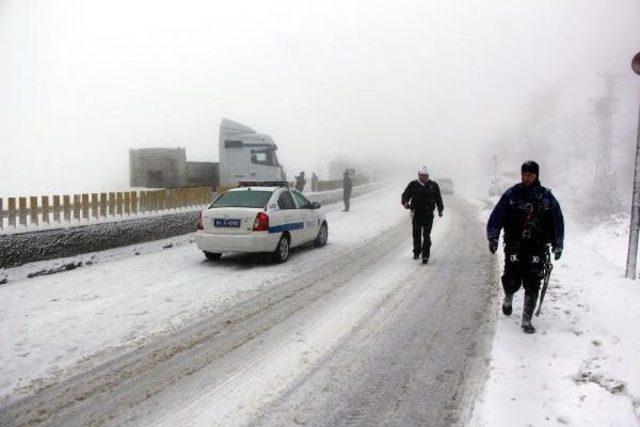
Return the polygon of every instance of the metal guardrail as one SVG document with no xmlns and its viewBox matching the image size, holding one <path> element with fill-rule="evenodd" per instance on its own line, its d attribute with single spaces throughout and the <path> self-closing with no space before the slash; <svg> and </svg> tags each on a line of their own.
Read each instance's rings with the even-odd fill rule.
<svg viewBox="0 0 640 427">
<path fill-rule="evenodd" d="M 93 221 L 98 222 L 104 219 L 123 217 L 134 217 L 153 212 L 167 211 L 195 206 L 204 205 L 210 202 L 214 194 L 211 188 L 205 187 L 168 189 L 161 190 L 96 193 L 89 193 L 66 195 L 19 197 L 0 198 L 0 230 L 7 231 L 28 227 L 36 227 L 42 224 L 69 224 L 82 221 Z"/>
</svg>

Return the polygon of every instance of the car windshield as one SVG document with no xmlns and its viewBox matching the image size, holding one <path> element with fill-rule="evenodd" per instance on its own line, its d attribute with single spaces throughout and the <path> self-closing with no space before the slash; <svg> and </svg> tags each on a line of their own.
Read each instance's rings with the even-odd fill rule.
<svg viewBox="0 0 640 427">
<path fill-rule="evenodd" d="M 252 191 L 231 191 L 224 193 L 218 197 L 210 207 L 211 208 L 234 207 L 259 208 L 264 208 L 271 196 L 272 192 L 268 191 Z"/>
</svg>

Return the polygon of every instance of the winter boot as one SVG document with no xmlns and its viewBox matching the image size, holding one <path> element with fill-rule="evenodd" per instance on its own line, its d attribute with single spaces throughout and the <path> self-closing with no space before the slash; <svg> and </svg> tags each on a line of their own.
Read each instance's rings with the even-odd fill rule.
<svg viewBox="0 0 640 427">
<path fill-rule="evenodd" d="M 512 311 L 513 293 L 505 293 L 505 294 L 502 306 L 502 311 L 504 315 L 508 316 L 512 314 Z"/>
<path fill-rule="evenodd" d="M 536 332 L 534 327 L 531 322 L 533 313 L 536 305 L 537 299 L 536 293 L 529 292 L 525 292 L 523 315 L 522 324 L 522 328 L 524 332 L 528 334 L 532 334 Z"/>
<path fill-rule="evenodd" d="M 429 260 L 429 258 L 423 258 L 422 260 L 422 264 L 428 264 Z"/>
</svg>

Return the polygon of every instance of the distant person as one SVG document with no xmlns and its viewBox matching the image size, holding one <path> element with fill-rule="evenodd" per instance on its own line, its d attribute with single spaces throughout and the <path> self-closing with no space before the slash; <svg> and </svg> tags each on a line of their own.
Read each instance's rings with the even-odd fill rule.
<svg viewBox="0 0 640 427">
<path fill-rule="evenodd" d="M 539 180 L 539 165 L 533 161 L 527 161 L 521 167 L 521 183 L 515 185 L 505 192 L 492 212 L 487 225 L 487 235 L 491 254 L 497 251 L 500 232 L 504 229 L 503 237 L 505 258 L 504 273 L 501 279 L 505 295 L 502 307 L 503 313 L 508 316 L 512 313 L 513 295 L 522 285 L 525 289 L 522 328 L 525 333 L 536 333 L 531 321 L 537 301 L 541 282 L 544 277 L 545 263 L 549 254 L 547 246 L 551 245 L 555 260 L 560 259 L 563 250 L 564 230 L 564 221 L 560 206 L 550 190 L 542 186 Z"/>
<path fill-rule="evenodd" d="M 439 187 L 437 183 L 429 179 L 429 172 L 425 165 L 418 170 L 418 179 L 410 182 L 402 194 L 401 198 L 401 202 L 404 207 L 411 210 L 412 216 L 413 240 L 413 258 L 418 259 L 422 254 L 422 264 L 428 264 L 430 256 L 431 240 L 430 236 L 434 218 L 434 211 L 437 206 L 439 218 L 443 216 L 444 205 Z"/>
<path fill-rule="evenodd" d="M 349 169 L 346 169 L 343 174 L 343 197 L 344 207 L 343 211 L 348 212 L 350 208 L 350 199 L 353 185 L 352 182 L 351 174 Z"/>
<path fill-rule="evenodd" d="M 301 192 L 303 192 L 304 188 L 306 184 L 305 172 L 301 171 L 299 175 L 297 176 L 296 177 L 295 189 Z"/>
<path fill-rule="evenodd" d="M 317 192 L 318 190 L 318 177 L 315 172 L 312 172 L 311 183 L 311 191 L 313 192 Z"/>
</svg>

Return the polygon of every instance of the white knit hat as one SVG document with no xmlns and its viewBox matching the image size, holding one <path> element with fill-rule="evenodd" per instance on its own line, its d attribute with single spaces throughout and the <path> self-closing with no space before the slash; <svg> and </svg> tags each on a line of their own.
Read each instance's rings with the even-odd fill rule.
<svg viewBox="0 0 640 427">
<path fill-rule="evenodd" d="M 429 175 L 429 174 L 428 170 L 426 166 L 423 166 L 418 170 L 418 174 L 423 175 Z"/>
</svg>

